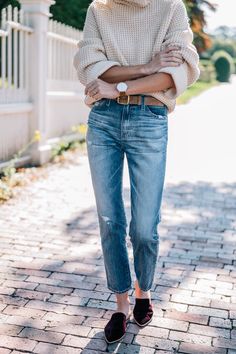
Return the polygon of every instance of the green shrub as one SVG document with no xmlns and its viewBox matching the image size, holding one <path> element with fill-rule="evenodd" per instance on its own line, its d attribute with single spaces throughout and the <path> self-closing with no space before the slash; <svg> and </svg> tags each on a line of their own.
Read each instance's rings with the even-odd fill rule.
<svg viewBox="0 0 236 354">
<path fill-rule="evenodd" d="M 234 61 L 232 57 L 226 52 L 222 50 L 220 51 L 216 51 L 211 58 L 214 64 L 216 71 L 217 75 L 216 79 L 221 82 L 229 82 L 230 80 L 230 76 L 235 72 Z"/>
<path fill-rule="evenodd" d="M 212 55 L 217 51 L 221 51 L 221 50 L 225 51 L 230 55 L 233 57 L 236 57 L 236 41 L 232 39 L 228 38 L 223 38 L 225 39 L 216 39 L 213 41 L 213 45 L 208 51 L 210 55 Z"/>
<path fill-rule="evenodd" d="M 216 72 L 215 67 L 212 61 L 210 60 L 205 59 L 201 59 L 200 62 L 200 66 L 199 64 L 200 70 L 200 80 L 203 82 L 211 82 L 215 80 L 216 78 Z"/>
</svg>

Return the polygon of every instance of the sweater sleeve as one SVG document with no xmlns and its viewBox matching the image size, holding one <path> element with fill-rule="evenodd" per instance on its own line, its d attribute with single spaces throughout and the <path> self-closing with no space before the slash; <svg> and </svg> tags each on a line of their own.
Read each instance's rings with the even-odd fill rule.
<svg viewBox="0 0 236 354">
<path fill-rule="evenodd" d="M 76 70 L 79 81 L 85 86 L 90 82 L 97 78 L 107 70 L 111 67 L 115 65 L 122 65 L 116 61 L 108 60 L 100 33 L 97 24 L 96 19 L 94 15 L 92 6 L 90 5 L 87 10 L 85 22 L 83 30 L 83 38 L 77 44 L 78 49 L 75 54 L 73 60 L 73 64 Z"/>
<path fill-rule="evenodd" d="M 193 33 L 190 27 L 187 13 L 186 8 L 182 0 L 176 2 L 175 8 L 168 30 L 161 49 L 163 49 L 167 46 L 174 45 L 180 46 L 180 51 L 185 62 L 177 67 L 166 67 L 159 70 L 159 72 L 164 72 L 170 74 L 174 81 L 176 87 L 168 89 L 164 92 L 166 96 L 171 99 L 175 99 L 184 92 L 187 88 L 189 86 L 196 82 L 199 77 L 200 73 L 199 64 L 199 56 L 195 47 L 192 42 L 193 40 Z"/>
</svg>

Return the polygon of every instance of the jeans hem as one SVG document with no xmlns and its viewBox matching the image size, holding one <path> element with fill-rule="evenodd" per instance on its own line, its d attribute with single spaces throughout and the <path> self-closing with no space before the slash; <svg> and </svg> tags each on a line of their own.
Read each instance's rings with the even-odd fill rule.
<svg viewBox="0 0 236 354">
<path fill-rule="evenodd" d="M 149 291 L 149 289 L 150 291 L 152 287 L 147 289 L 142 289 L 139 285 L 140 290 L 141 290 L 145 292 Z"/>
<path fill-rule="evenodd" d="M 124 290 L 121 291 L 117 290 L 114 289 L 109 286 L 107 286 L 108 289 L 115 293 L 124 293 L 133 288 L 132 287 L 131 284 L 129 287 Z"/>
</svg>

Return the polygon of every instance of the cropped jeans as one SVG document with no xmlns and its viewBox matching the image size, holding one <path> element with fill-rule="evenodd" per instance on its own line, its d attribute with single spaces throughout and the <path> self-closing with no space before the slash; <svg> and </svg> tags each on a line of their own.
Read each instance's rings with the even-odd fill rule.
<svg viewBox="0 0 236 354">
<path fill-rule="evenodd" d="M 115 100 L 104 98 L 96 102 L 90 111 L 87 122 L 88 126 L 86 137 L 86 142 L 89 164 L 96 204 L 100 233 L 100 237 L 108 289 L 116 293 L 123 293 L 132 288 L 132 283 L 126 241 L 127 231 L 126 233 L 127 223 L 122 195 L 124 155 L 126 153 L 130 183 L 131 217 L 128 231 L 132 245 L 134 268 L 140 289 L 146 292 L 152 288 L 159 249 L 159 236 L 157 227 L 161 219 L 161 205 L 165 175 L 168 134 L 168 110 L 166 106 L 148 105 L 144 104 L 144 95 L 142 95 L 142 105 L 130 104 L 124 105 L 119 103 Z"/>
</svg>

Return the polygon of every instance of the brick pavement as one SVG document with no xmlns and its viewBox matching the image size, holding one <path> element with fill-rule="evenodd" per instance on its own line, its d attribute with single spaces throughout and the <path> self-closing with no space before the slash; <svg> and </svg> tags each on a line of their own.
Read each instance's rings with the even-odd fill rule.
<svg viewBox="0 0 236 354">
<path fill-rule="evenodd" d="M 169 353 L 222 354 L 236 354 L 236 253 L 235 246 L 236 184 L 199 182 L 193 183 L 166 183 L 162 211 L 162 221 L 159 227 L 161 240 L 159 257 L 151 296 L 155 307 L 155 315 L 153 321 L 146 327 L 140 330 L 131 318 L 125 338 L 119 344 L 107 345 L 103 337 L 103 329 L 115 308 L 115 296 L 106 287 L 105 274 L 100 244 L 94 199 L 86 156 L 75 155 L 74 161 L 61 166 L 53 165 L 45 167 L 46 176 L 18 190 L 17 196 L 0 207 L 0 354 L 17 353 L 68 353 L 99 354 L 105 352 L 131 354 L 165 354 Z M 125 182 L 124 196 L 128 222 L 130 215 L 129 188 Z M 131 244 L 127 237 L 132 275 L 134 279 Z M 133 288 L 130 292 L 132 305 L 134 302 Z"/>
</svg>

